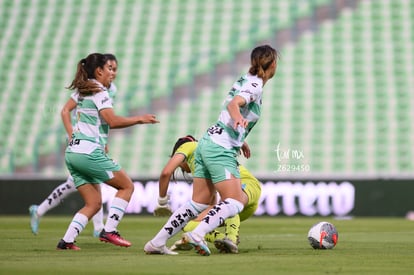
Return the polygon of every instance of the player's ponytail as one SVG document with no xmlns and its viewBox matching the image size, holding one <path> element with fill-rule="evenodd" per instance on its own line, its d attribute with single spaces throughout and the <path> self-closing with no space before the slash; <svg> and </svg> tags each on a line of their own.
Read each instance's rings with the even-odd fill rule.
<svg viewBox="0 0 414 275">
<path fill-rule="evenodd" d="M 102 87 L 95 82 L 90 79 L 96 79 L 95 75 L 95 71 L 97 67 L 103 68 L 107 61 L 108 57 L 102 54 L 98 53 L 93 53 L 82 59 L 78 62 L 77 66 L 77 70 L 74 78 L 71 84 L 66 88 L 72 90 L 76 89 L 82 94 L 94 93 L 102 91 Z"/>
<path fill-rule="evenodd" d="M 278 52 L 270 46 L 268 45 L 262 45 L 264 46 L 259 46 L 254 49 L 253 50 L 251 54 L 251 65 L 249 69 L 249 73 L 253 75 L 256 75 L 261 78 L 264 78 L 265 74 L 265 72 L 269 69 L 271 65 L 278 57 Z"/>
</svg>

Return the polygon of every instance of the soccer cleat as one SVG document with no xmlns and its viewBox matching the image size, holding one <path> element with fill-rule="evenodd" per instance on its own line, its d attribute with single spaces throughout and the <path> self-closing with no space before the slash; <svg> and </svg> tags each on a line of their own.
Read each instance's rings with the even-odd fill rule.
<svg viewBox="0 0 414 275">
<path fill-rule="evenodd" d="M 37 213 L 38 205 L 31 205 L 29 208 L 30 217 L 31 217 L 30 223 L 31 227 L 31 230 L 34 235 L 37 235 L 38 233 L 39 222 L 40 218 Z"/>
<path fill-rule="evenodd" d="M 97 237 L 96 238 L 100 237 L 100 232 L 102 231 L 98 230 L 94 230 L 93 233 L 93 237 Z"/>
<path fill-rule="evenodd" d="M 238 252 L 238 246 L 234 242 L 227 238 L 226 238 L 219 240 L 219 239 L 214 242 L 215 247 L 219 250 L 220 253 L 230 253 L 237 254 Z"/>
<path fill-rule="evenodd" d="M 170 250 L 174 251 L 178 250 L 187 251 L 193 249 L 193 247 L 192 245 L 188 243 L 184 243 L 182 239 L 178 240 L 170 247 Z"/>
<path fill-rule="evenodd" d="M 56 249 L 59 250 L 81 250 L 80 248 L 73 243 L 68 243 L 66 242 L 62 239 L 61 239 L 58 244 Z"/>
<path fill-rule="evenodd" d="M 99 239 L 104 242 L 108 242 L 118 246 L 126 247 L 130 247 L 131 245 L 131 243 L 120 236 L 119 232 L 115 231 L 109 232 L 105 232 L 107 231 L 103 230 L 100 232 Z"/>
<path fill-rule="evenodd" d="M 188 233 L 184 233 L 182 238 L 182 242 L 185 243 L 191 244 L 195 249 L 197 253 L 203 256 L 209 256 L 211 253 L 206 243 L 203 238 L 194 233 L 190 232 L 186 232 Z"/>
<path fill-rule="evenodd" d="M 144 247 L 144 251 L 146 254 L 165 255 L 178 255 L 178 253 L 172 251 L 165 246 L 157 247 L 152 244 L 151 241 L 148 241 Z"/>
</svg>

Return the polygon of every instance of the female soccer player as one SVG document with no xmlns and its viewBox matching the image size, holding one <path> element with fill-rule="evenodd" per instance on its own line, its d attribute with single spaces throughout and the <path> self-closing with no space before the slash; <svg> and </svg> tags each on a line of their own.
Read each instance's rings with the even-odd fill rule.
<svg viewBox="0 0 414 275">
<path fill-rule="evenodd" d="M 117 227 L 123 216 L 134 189 L 133 183 L 121 166 L 109 158 L 105 151 L 105 145 L 104 141 L 107 137 L 110 128 L 124 128 L 138 124 L 159 123 L 154 114 L 147 114 L 140 116 L 123 117 L 115 114 L 107 89 L 113 78 L 113 71 L 108 59 L 104 54 L 93 53 L 78 62 L 76 75 L 68 89 L 76 89 L 63 108 L 61 114 L 64 126 L 69 138 L 68 145 L 65 152 L 65 160 L 67 168 L 74 179 L 75 186 L 86 204 L 75 215 L 65 234 L 58 244 L 56 249 L 65 249 L 80 250 L 73 242 L 87 224 L 89 219 L 99 211 L 102 203 L 100 183 L 104 182 L 118 190 L 112 203 L 104 228 L 100 234 L 100 240 L 120 246 L 130 247 L 131 243 L 120 236 Z M 70 108 L 76 102 L 76 124 L 72 128 Z"/>
<path fill-rule="evenodd" d="M 217 190 L 222 200 L 213 207 L 199 225 L 192 231 L 183 234 L 183 241 L 192 245 L 200 255 L 207 256 L 211 253 L 204 239 L 205 235 L 213 230 L 229 217 L 235 216 L 242 211 L 247 202 L 241 187 L 240 174 L 238 168 L 237 156 L 240 149 L 244 150 L 244 140 L 257 122 L 260 116 L 263 88 L 267 81 L 273 77 L 276 71 L 278 55 L 277 51 L 268 45 L 255 47 L 251 53 L 251 64 L 248 72 L 234 83 L 227 97 L 216 124 L 209 128 L 198 144 L 195 154 L 195 167 L 192 199 L 174 212 L 164 227 L 166 234 L 174 235 L 192 219 L 208 207 L 211 200 Z"/>
<path fill-rule="evenodd" d="M 70 174 L 64 183 L 62 183 L 58 186 L 48 195 L 46 199 L 42 201 L 39 205 L 32 205 L 29 207 L 30 221 L 31 230 L 34 235 L 37 235 L 40 221 L 40 218 L 46 214 L 47 212 L 56 207 L 63 202 L 63 200 L 76 191 L 76 189 L 73 178 Z M 113 83 L 117 75 L 118 63 L 117 58 L 112 54 L 108 53 L 104 55 L 109 59 L 109 63 L 112 67 L 113 77 L 110 85 L 108 88 L 108 92 L 110 97 L 113 103 L 116 96 L 117 90 L 117 86 Z M 97 214 L 94 215 L 92 219 L 94 229 L 93 236 L 98 237 L 104 226 L 103 218 L 103 208 L 101 207 Z M 76 108 L 76 104 L 74 101 L 71 107 L 70 112 Z M 106 152 L 108 152 L 108 148 L 106 146 Z"/>
<path fill-rule="evenodd" d="M 245 209 L 240 214 L 230 218 L 224 222 L 225 230 L 225 234 L 218 231 L 209 232 L 205 237 L 206 241 L 213 242 L 220 252 L 231 253 L 238 253 L 239 232 L 240 222 L 245 220 L 252 216 L 258 207 L 258 203 L 261 193 L 261 187 L 259 182 L 244 166 L 239 166 L 242 182 L 242 188 L 246 197 L 247 203 Z M 192 135 L 188 135 L 178 139 L 173 149 L 171 158 L 162 170 L 159 181 L 159 194 L 158 205 L 154 211 L 154 215 L 159 216 L 171 215 L 171 210 L 169 209 L 167 192 L 170 180 L 177 168 L 180 167 L 184 172 L 193 173 L 195 169 L 194 153 L 197 146 L 197 141 Z M 147 254 L 168 254 L 172 255 L 177 254 L 171 250 L 187 249 L 181 240 L 177 241 L 170 250 L 165 245 L 167 240 L 173 236 L 165 233 L 167 229 L 163 228 L 154 238 L 145 245 L 144 250 Z M 195 219 L 189 222 L 182 230 L 189 231 L 195 228 L 207 212 L 208 208 Z M 210 206 L 216 204 L 216 200 L 213 196 Z M 245 155 L 249 156 L 248 147 L 246 147 Z"/>
</svg>

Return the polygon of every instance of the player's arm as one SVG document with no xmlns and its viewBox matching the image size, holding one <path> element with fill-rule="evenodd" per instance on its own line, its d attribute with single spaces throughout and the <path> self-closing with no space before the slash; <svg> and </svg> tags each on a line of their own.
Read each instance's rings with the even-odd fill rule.
<svg viewBox="0 0 414 275">
<path fill-rule="evenodd" d="M 62 109 L 61 112 L 61 117 L 66 131 L 68 136 L 69 141 L 70 140 L 72 136 L 73 130 L 71 118 L 71 112 L 76 108 L 77 104 L 74 99 L 70 98 L 66 103 Z"/>
<path fill-rule="evenodd" d="M 241 127 L 246 128 L 248 124 L 248 121 L 244 118 L 243 117 L 240 112 L 240 107 L 243 107 L 246 103 L 246 99 L 241 96 L 236 95 L 227 105 L 227 109 L 230 115 L 234 122 L 234 126 L 233 124 L 234 129 L 237 129 L 238 126 L 243 126 Z"/>
<path fill-rule="evenodd" d="M 159 184 L 159 191 L 158 204 L 154 211 L 154 216 L 171 216 L 172 212 L 168 204 L 169 196 L 167 195 L 170 179 L 174 172 L 179 166 L 183 162 L 185 161 L 185 156 L 182 154 L 174 154 L 169 160 L 163 169 L 160 175 Z"/>
<path fill-rule="evenodd" d="M 114 108 L 106 108 L 100 110 L 100 114 L 105 121 L 107 122 L 111 129 L 122 128 L 124 128 L 132 126 L 138 124 L 150 124 L 159 123 L 159 121 L 157 120 L 155 115 L 151 114 L 146 114 L 138 116 L 125 117 L 116 115 L 113 109 Z"/>
<path fill-rule="evenodd" d="M 241 150 L 243 154 L 247 159 L 250 158 L 251 154 L 250 148 L 248 144 L 245 141 L 241 147 Z"/>
<path fill-rule="evenodd" d="M 178 153 L 173 155 L 163 169 L 160 175 L 159 184 L 159 197 L 161 198 L 167 196 L 167 193 L 169 184 L 171 177 L 176 169 L 178 168 L 181 163 L 185 161 L 185 157 L 182 153 Z"/>
</svg>

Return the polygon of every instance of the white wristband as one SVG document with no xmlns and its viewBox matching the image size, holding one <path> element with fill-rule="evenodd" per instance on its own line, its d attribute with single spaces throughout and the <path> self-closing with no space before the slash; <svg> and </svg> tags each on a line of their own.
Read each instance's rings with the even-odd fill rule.
<svg viewBox="0 0 414 275">
<path fill-rule="evenodd" d="M 158 204 L 162 206 L 168 204 L 169 196 L 167 195 L 164 197 L 159 197 L 158 200 Z"/>
</svg>

